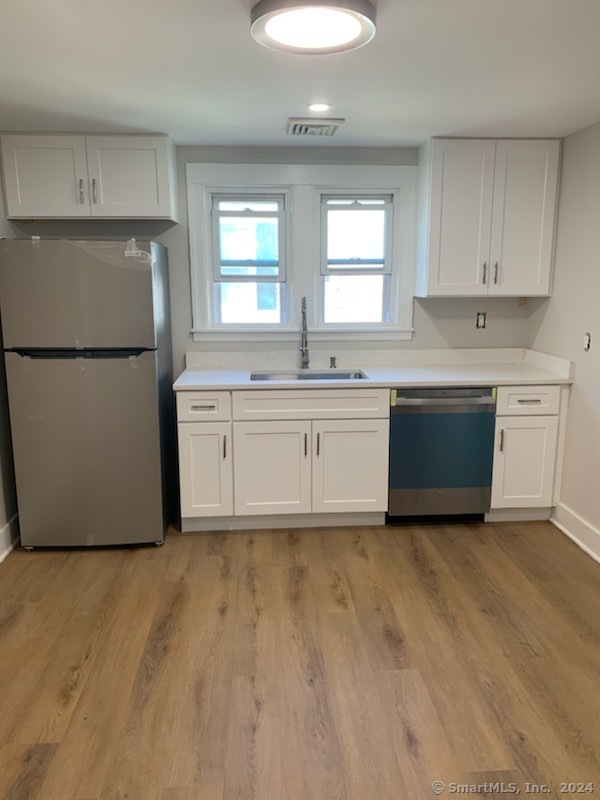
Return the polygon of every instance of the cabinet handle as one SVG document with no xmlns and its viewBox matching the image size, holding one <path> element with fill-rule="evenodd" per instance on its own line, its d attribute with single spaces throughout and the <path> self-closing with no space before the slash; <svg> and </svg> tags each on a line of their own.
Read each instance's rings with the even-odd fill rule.
<svg viewBox="0 0 600 800">
<path fill-rule="evenodd" d="M 494 277 L 493 281 L 496 285 L 498 282 L 499 266 L 499 262 L 495 262 L 494 269 Z"/>
<path fill-rule="evenodd" d="M 316 452 L 317 458 L 320 454 L 320 433 L 317 433 L 317 443 Z"/>
<path fill-rule="evenodd" d="M 92 181 L 92 199 L 94 204 L 97 204 L 98 200 L 97 199 L 97 183 L 95 178 L 93 178 Z"/>
<path fill-rule="evenodd" d="M 227 455 L 227 447 L 226 442 L 227 438 L 226 433 L 223 437 L 223 459 L 226 459 Z"/>
<path fill-rule="evenodd" d="M 306 432 L 304 435 L 304 454 L 306 458 L 308 454 L 308 436 Z"/>
<path fill-rule="evenodd" d="M 83 179 L 79 179 L 79 200 L 80 204 L 84 204 L 84 184 Z"/>
<path fill-rule="evenodd" d="M 504 433 L 505 433 L 504 429 L 501 429 L 500 434 L 499 452 L 503 452 L 504 448 Z"/>
<path fill-rule="evenodd" d="M 530 399 L 519 399 L 517 400 L 518 404 L 527 404 L 531 405 L 535 404 L 539 404 L 542 402 L 540 398 L 534 398 Z"/>
<path fill-rule="evenodd" d="M 191 405 L 190 408 L 191 411 L 215 411 L 216 409 L 216 405 L 212 404 L 214 405 Z"/>
<path fill-rule="evenodd" d="M 482 282 L 485 286 L 486 283 L 487 275 L 487 262 L 484 262 L 483 267 L 483 275 Z"/>
</svg>

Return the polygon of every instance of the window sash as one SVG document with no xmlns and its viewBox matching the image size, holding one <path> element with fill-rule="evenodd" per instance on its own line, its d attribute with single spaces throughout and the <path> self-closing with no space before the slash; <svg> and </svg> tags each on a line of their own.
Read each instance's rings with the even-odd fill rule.
<svg viewBox="0 0 600 800">
<path fill-rule="evenodd" d="M 362 193 L 358 194 L 321 195 L 321 256 L 320 275 L 339 275 L 380 274 L 391 275 L 392 269 L 392 261 L 393 199 L 392 195 L 370 195 Z M 384 231 L 383 258 L 364 258 L 332 259 L 328 258 L 328 210 L 344 211 L 348 213 L 361 213 L 367 211 L 382 210 L 384 214 Z"/>
<path fill-rule="evenodd" d="M 212 275 L 214 283 L 239 282 L 281 283 L 286 281 L 286 224 L 287 206 L 285 194 L 261 193 L 254 190 L 246 194 L 238 191 L 230 193 L 211 193 L 212 242 Z M 221 254 L 221 220 L 226 218 L 239 219 L 277 219 L 277 260 L 269 259 L 222 259 Z M 278 211 L 245 208 L 239 211 L 225 210 L 218 209 L 221 201 L 229 202 L 277 204 Z M 252 273 L 248 274 L 223 273 L 223 269 L 237 268 L 236 267 L 256 270 Z M 260 268 L 272 268 L 277 268 L 270 274 L 261 274 Z"/>
</svg>

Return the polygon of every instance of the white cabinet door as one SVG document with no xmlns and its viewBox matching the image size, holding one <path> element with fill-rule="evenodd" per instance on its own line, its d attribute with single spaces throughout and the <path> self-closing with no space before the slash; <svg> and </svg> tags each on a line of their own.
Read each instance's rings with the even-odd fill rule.
<svg viewBox="0 0 600 800">
<path fill-rule="evenodd" d="M 548 295 L 550 291 L 550 279 L 558 182 L 559 142 L 555 140 L 499 140 L 496 145 L 496 153 L 490 260 L 489 293 L 497 295 Z"/>
<path fill-rule="evenodd" d="M 422 225 L 417 296 L 460 296 L 483 295 L 514 296 L 544 296 L 550 293 L 553 242 L 558 185 L 560 142 L 556 140 L 503 140 L 435 139 L 422 152 Z"/>
<path fill-rule="evenodd" d="M 386 511 L 388 499 L 388 470 L 389 420 L 332 420 L 313 422 L 313 477 L 312 512 L 341 512 Z"/>
<path fill-rule="evenodd" d="M 231 423 L 208 422 L 210 423 L 186 422 L 178 424 L 181 518 L 188 518 L 208 516 L 229 516 L 233 514 L 233 483 Z"/>
<path fill-rule="evenodd" d="M 291 514 L 309 513 L 311 509 L 311 423 L 300 421 L 275 421 L 271 422 L 234 422 L 234 443 L 235 515 Z"/>
<path fill-rule="evenodd" d="M 169 175 L 169 155 L 167 138 L 160 136 L 87 136 L 86 140 L 91 216 L 95 217 L 168 218 L 171 214 Z"/>
<path fill-rule="evenodd" d="M 496 421 L 494 462 L 492 479 L 491 508 L 507 508 L 548 507 L 552 505 L 558 429 L 558 416 L 498 417 Z"/>
<path fill-rule="evenodd" d="M 85 140 L 83 136 L 45 135 L 4 135 L 1 140 L 7 217 L 36 219 L 66 217 L 73 218 L 90 216 Z"/>
<path fill-rule="evenodd" d="M 431 142 L 431 206 L 427 293 L 431 296 L 478 295 L 486 293 L 489 276 L 489 258 L 494 172 L 495 142 L 491 140 L 454 140 L 438 139 Z"/>
</svg>

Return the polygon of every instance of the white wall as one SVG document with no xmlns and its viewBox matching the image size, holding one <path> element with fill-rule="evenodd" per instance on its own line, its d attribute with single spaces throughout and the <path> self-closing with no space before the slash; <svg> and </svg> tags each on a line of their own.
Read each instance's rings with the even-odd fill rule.
<svg viewBox="0 0 600 800">
<path fill-rule="evenodd" d="M 600 501 L 598 490 L 600 466 L 600 123 L 566 138 L 564 144 L 555 257 L 554 288 L 551 300 L 532 314 L 529 345 L 533 349 L 575 361 L 575 381 L 571 392 L 560 504 L 557 510 L 557 521 L 600 557 Z M 583 349 L 583 339 L 586 331 L 592 334 L 592 348 L 586 353 Z"/>
<path fill-rule="evenodd" d="M 318 147 L 259 148 L 182 147 L 177 149 L 180 224 L 160 236 L 160 240 L 168 246 L 171 269 L 171 291 L 175 374 L 183 368 L 185 352 L 213 350 L 210 344 L 191 342 L 191 306 L 185 170 L 187 163 L 300 163 L 417 165 L 417 148 L 389 148 L 385 149 Z M 516 299 L 436 299 L 414 301 L 414 335 L 413 341 L 381 344 L 381 349 L 435 349 L 454 348 L 523 347 L 527 344 L 530 316 L 535 306 L 530 302 L 521 307 Z M 476 311 L 488 311 L 488 327 L 484 330 L 475 330 Z M 296 349 L 284 344 L 278 346 L 264 345 L 265 350 L 289 350 L 290 367 L 295 366 Z M 334 353 L 329 343 L 313 342 L 310 351 L 315 354 L 320 350 Z M 358 350 L 357 342 L 345 346 L 335 345 L 337 355 L 347 349 Z M 250 367 L 253 354 L 261 348 L 254 343 L 248 349 L 248 363 Z M 214 347 L 218 350 L 237 349 L 220 344 Z M 363 345 L 365 350 L 372 349 L 373 343 Z"/>
</svg>

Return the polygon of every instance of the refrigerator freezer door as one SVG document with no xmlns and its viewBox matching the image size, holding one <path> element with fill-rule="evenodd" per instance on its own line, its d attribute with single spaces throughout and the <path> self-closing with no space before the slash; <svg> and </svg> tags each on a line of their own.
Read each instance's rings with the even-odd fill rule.
<svg viewBox="0 0 600 800">
<path fill-rule="evenodd" d="M 157 304 L 154 295 L 153 268 L 150 254 L 140 249 L 138 255 L 125 256 L 126 242 L 100 241 L 5 240 L 0 243 L 0 298 L 4 347 L 95 348 L 138 347 L 153 349 L 156 345 L 154 311 Z"/>
<path fill-rule="evenodd" d="M 40 360 L 24 358 L 14 353 L 6 353 L 7 377 L 22 545 L 27 546 L 75 546 L 157 542 L 164 539 L 157 390 L 156 352 L 147 352 L 138 357 L 107 359 Z"/>
</svg>

